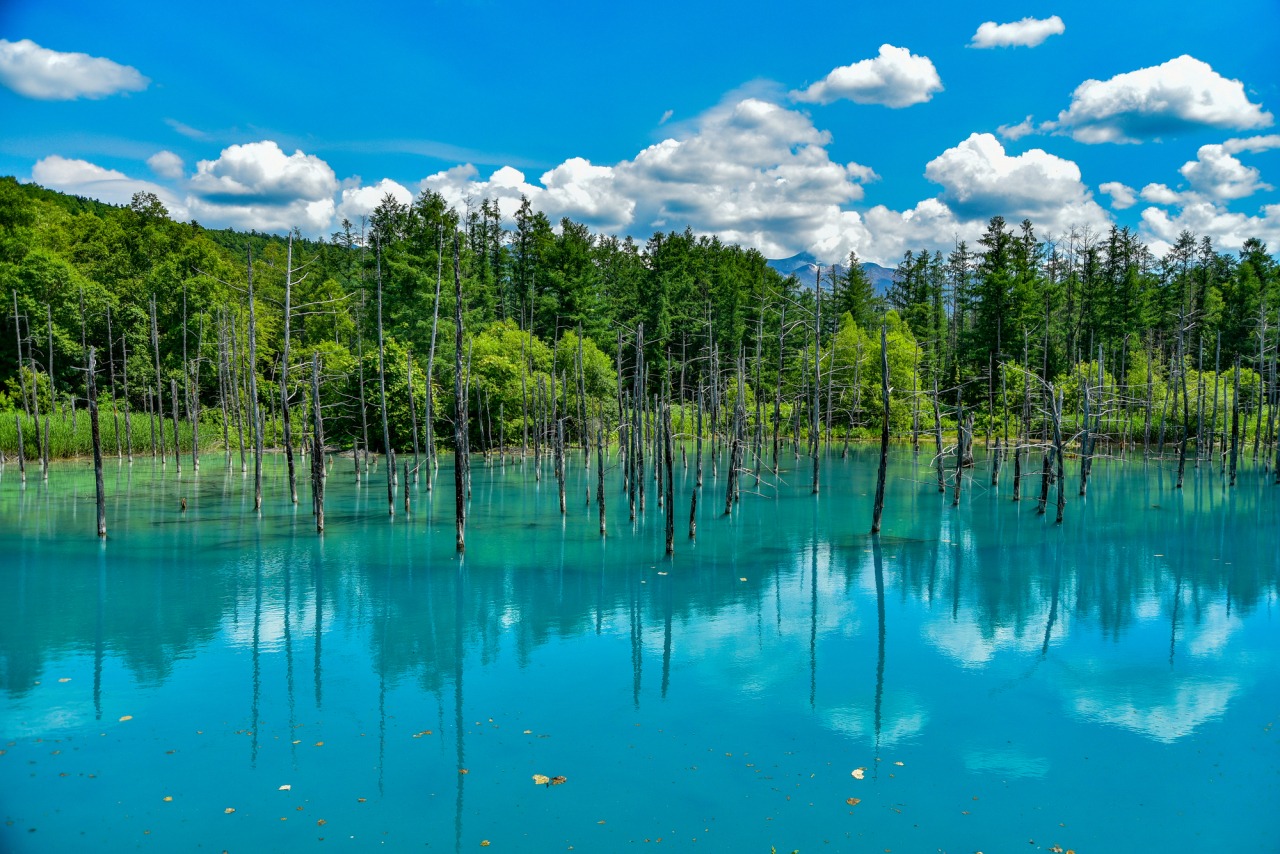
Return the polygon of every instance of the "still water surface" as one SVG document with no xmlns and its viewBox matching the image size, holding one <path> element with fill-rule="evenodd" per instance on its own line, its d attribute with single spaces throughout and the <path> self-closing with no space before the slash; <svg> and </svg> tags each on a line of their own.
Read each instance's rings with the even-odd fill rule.
<svg viewBox="0 0 1280 854">
<path fill-rule="evenodd" d="M 931 484 L 927 457 L 894 456 L 881 543 L 868 538 L 876 452 L 860 450 L 826 460 L 821 494 L 811 495 L 805 459 L 757 487 L 749 475 L 734 515 L 724 517 L 724 479 L 705 474 L 696 543 L 686 537 L 693 472 L 677 470 L 676 557 L 664 558 L 662 514 L 651 482 L 644 515 L 630 523 L 616 466 L 607 486 L 609 537 L 600 539 L 580 455 L 569 463 L 569 513 L 562 519 L 549 467 L 538 483 L 531 463 L 475 461 L 466 558 L 454 555 L 452 463 L 445 457 L 434 492 L 412 484 L 413 515 L 386 519 L 383 474 L 358 487 L 346 462 L 329 477 L 326 534 L 315 536 L 305 485 L 297 509 L 289 505 L 279 459 L 269 459 L 264 513 L 251 513 L 252 481 L 211 455 L 198 476 L 107 463 L 109 542 L 95 540 L 92 473 L 84 463 L 55 465 L 49 483 L 20 486 L 12 464 L 0 476 L 0 844 L 3 852 L 372 850 L 612 851 L 627 847 L 725 851 L 1065 851 L 1280 851 L 1273 810 L 1280 797 L 1279 488 L 1250 468 L 1233 490 L 1206 464 L 1176 492 L 1170 470 L 1138 461 L 1097 463 L 1087 502 L 1071 495 L 1062 527 L 1009 499 L 1009 477 L 993 492 L 983 458 L 956 507 Z M 565 776 L 563 785 L 535 785 L 532 775 Z"/>
</svg>

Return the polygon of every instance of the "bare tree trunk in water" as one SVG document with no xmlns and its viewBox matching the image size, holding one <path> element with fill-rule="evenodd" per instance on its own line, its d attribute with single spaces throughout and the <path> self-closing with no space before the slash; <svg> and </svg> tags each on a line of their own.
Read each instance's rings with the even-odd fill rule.
<svg viewBox="0 0 1280 854">
<path fill-rule="evenodd" d="M 465 496 L 465 464 L 462 456 L 466 453 L 465 401 L 463 397 L 462 376 L 463 329 L 461 277 L 460 273 L 458 237 L 455 233 L 453 248 L 455 287 L 455 362 L 454 383 L 455 405 L 454 430 L 455 462 L 455 498 L 456 550 L 461 554 L 465 549 L 465 527 L 466 519 Z"/>
<path fill-rule="evenodd" d="M 314 514 L 318 533 L 323 533 L 325 523 L 324 516 L 325 464 L 323 423 L 320 396 L 320 365 L 318 352 L 314 352 L 312 363 L 312 390 L 313 448 L 311 467 Z"/>
<path fill-rule="evenodd" d="M 873 514 L 873 522 L 870 533 L 874 535 L 880 532 L 884 500 L 887 471 L 887 457 L 890 438 L 890 400 L 889 369 L 887 355 L 887 326 L 882 324 L 881 335 L 883 416 L 881 438 L 881 447 Z M 918 414 L 916 420 L 916 429 L 912 430 L 917 437 L 916 441 L 918 447 Z"/>
<path fill-rule="evenodd" d="M 100 538 L 105 538 L 107 533 L 106 525 L 105 498 L 99 416 L 95 375 L 95 349 L 90 347 L 87 354 L 87 391 L 94 464 L 97 519 L 97 533 Z"/>
<path fill-rule="evenodd" d="M 156 302 L 153 294 L 150 301 L 151 327 L 151 341 L 154 355 L 156 390 L 157 388 L 156 400 L 158 420 L 160 424 L 159 437 L 159 455 L 163 465 L 166 457 L 166 453 L 163 429 L 163 383 L 161 371 L 158 341 L 158 330 Z"/>
<path fill-rule="evenodd" d="M 387 490 L 388 508 L 389 516 L 395 516 L 394 498 L 394 463 L 389 432 L 386 397 L 385 368 L 385 347 L 383 327 L 383 295 L 381 269 L 381 248 L 380 243 L 376 247 L 376 276 L 378 307 L 377 323 L 378 331 L 379 375 L 381 417 L 383 432 Z"/>
<path fill-rule="evenodd" d="M 254 476 L 254 512 L 260 512 L 262 503 L 262 459 L 264 451 L 263 444 L 263 427 L 258 397 L 256 370 L 257 349 L 256 344 L 256 317 L 253 280 L 251 248 L 248 255 L 249 346 L 249 357 L 248 372 L 250 416 L 252 421 L 255 465 Z"/>
</svg>

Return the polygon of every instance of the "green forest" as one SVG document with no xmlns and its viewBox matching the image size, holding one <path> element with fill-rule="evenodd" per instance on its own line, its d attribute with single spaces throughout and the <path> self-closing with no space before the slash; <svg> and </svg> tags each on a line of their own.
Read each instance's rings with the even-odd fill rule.
<svg viewBox="0 0 1280 854">
<path fill-rule="evenodd" d="M 180 448 L 251 448 L 253 402 L 259 404 L 264 445 L 280 447 L 291 417 L 295 444 L 310 432 L 313 361 L 327 448 L 451 448 L 460 389 L 471 448 L 528 447 L 562 415 L 569 442 L 615 437 L 631 400 L 671 401 L 679 437 L 690 438 L 705 410 L 703 433 L 728 432 L 732 412 L 740 409 L 752 454 L 768 457 L 768 446 L 879 436 L 883 425 L 881 327 L 887 347 L 889 432 L 900 439 L 949 435 L 972 418 L 971 436 L 1009 443 L 1048 437 L 1055 411 L 1070 442 L 1102 441 L 1162 453 L 1170 443 L 1209 453 L 1233 429 L 1257 451 L 1274 443 L 1280 273 L 1265 244 L 1250 239 L 1239 254 L 1219 252 L 1208 238 L 1186 233 L 1160 258 L 1127 229 L 1052 236 L 995 216 L 974 246 L 959 241 L 950 252 L 906 252 L 887 295 L 877 294 L 855 255 L 840 267 L 821 268 L 818 291 L 775 271 L 759 252 L 686 231 L 658 232 L 646 241 L 601 234 L 567 218 L 555 224 L 525 201 L 508 229 L 492 199 L 460 212 L 429 191 L 406 207 L 388 196 L 366 222 L 346 222 L 327 240 L 213 229 L 172 220 L 158 198 L 142 193 L 120 208 L 0 177 L 0 279 L 4 308 L 0 352 L 0 450 L 30 459 L 88 454 L 89 349 L 96 352 L 94 377 L 105 454 L 159 454 L 177 431 Z M 454 359 L 459 315 L 463 358 Z"/>
</svg>

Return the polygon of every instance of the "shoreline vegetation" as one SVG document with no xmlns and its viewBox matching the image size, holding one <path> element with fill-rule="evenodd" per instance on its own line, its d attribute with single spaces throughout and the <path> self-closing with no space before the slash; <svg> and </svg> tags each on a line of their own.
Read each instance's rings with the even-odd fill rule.
<svg viewBox="0 0 1280 854">
<path fill-rule="evenodd" d="M 354 476 L 367 475 L 369 454 L 384 455 L 390 516 L 398 476 L 433 479 L 439 450 L 458 452 L 458 549 L 463 550 L 470 458 L 502 449 L 532 461 L 540 479 L 546 458 L 562 491 L 567 454 L 616 449 L 630 515 L 645 507 L 645 480 L 670 487 L 673 445 L 708 465 L 727 474 L 726 514 L 740 495 L 739 477 L 777 471 L 783 453 L 813 458 L 812 491 L 820 492 L 818 456 L 880 437 L 882 462 L 891 445 L 906 443 L 925 453 L 941 491 L 961 489 L 977 443 L 990 452 L 992 486 L 1005 471 L 1018 499 L 1024 479 L 1035 477 L 1042 513 L 1056 483 L 1058 522 L 1065 506 L 1066 459 L 1078 459 L 1078 495 L 1085 496 L 1094 456 L 1127 452 L 1177 461 L 1179 488 L 1186 468 L 1215 460 L 1232 479 L 1242 461 L 1280 476 L 1278 352 L 1280 346 L 1280 274 L 1264 243 L 1251 239 L 1233 256 L 1188 233 L 1160 259 L 1126 229 L 1040 237 L 1028 220 L 1015 227 L 995 216 L 973 250 L 961 240 L 949 254 L 906 251 L 887 293 L 877 293 L 855 254 L 845 266 L 818 267 L 816 288 L 773 270 L 761 253 L 686 232 L 657 233 L 645 243 L 599 234 L 566 218 L 555 227 L 524 200 L 509 231 L 492 199 L 458 212 L 429 190 L 408 206 L 386 196 L 370 218 L 344 224 L 328 241 L 211 229 L 172 221 L 157 198 L 140 192 L 129 206 L 113 207 L 0 177 L 0 280 L 7 298 L 0 348 L 0 453 L 47 476 L 48 460 L 94 455 L 97 461 L 151 456 L 197 470 L 202 451 L 223 450 L 228 466 L 253 469 L 260 503 L 261 455 L 278 450 L 287 458 L 290 501 L 298 502 L 296 456 L 307 456 L 318 530 L 323 530 L 323 466 L 314 464 L 314 447 L 355 457 Z M 880 482 L 873 531 L 878 529 L 885 484 Z"/>
</svg>

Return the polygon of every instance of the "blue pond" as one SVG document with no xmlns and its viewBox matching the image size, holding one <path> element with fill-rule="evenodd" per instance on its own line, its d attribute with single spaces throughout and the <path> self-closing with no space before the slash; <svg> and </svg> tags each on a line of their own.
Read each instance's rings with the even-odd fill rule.
<svg viewBox="0 0 1280 854">
<path fill-rule="evenodd" d="M 602 540 L 581 454 L 568 460 L 568 513 L 561 517 L 550 467 L 536 480 L 533 461 L 474 459 L 466 557 L 454 551 L 452 461 L 444 456 L 434 491 L 408 484 L 413 510 L 388 519 L 383 471 L 357 484 L 348 458 L 330 470 L 325 534 L 315 535 L 306 485 L 291 506 L 278 457 L 268 458 L 264 512 L 252 513 L 252 480 L 210 454 L 198 475 L 163 470 L 150 459 L 107 467 L 109 541 L 95 538 L 92 472 L 85 462 L 61 464 L 22 487 L 12 464 L 0 474 L 0 844 L 4 852 L 373 850 L 607 851 L 652 847 L 684 851 L 1105 851 L 1278 851 L 1274 807 L 1280 800 L 1279 490 L 1268 473 L 1247 464 L 1235 489 L 1207 461 L 1176 491 L 1169 462 L 1098 461 L 1086 500 L 1076 497 L 1074 461 L 1064 525 L 1011 498 L 1010 466 L 995 490 L 982 452 L 957 505 L 934 484 L 927 456 L 894 451 L 882 537 L 868 537 L 877 451 L 835 449 L 823 463 L 822 492 L 811 495 L 808 461 L 786 454 L 779 476 L 744 477 L 741 501 L 724 516 L 725 473 L 704 472 L 695 542 L 687 538 L 694 465 L 676 467 L 676 555 L 664 557 L 662 512 L 651 480 L 643 513 L 630 522 L 615 459 L 606 485 L 610 532 Z"/>
</svg>

